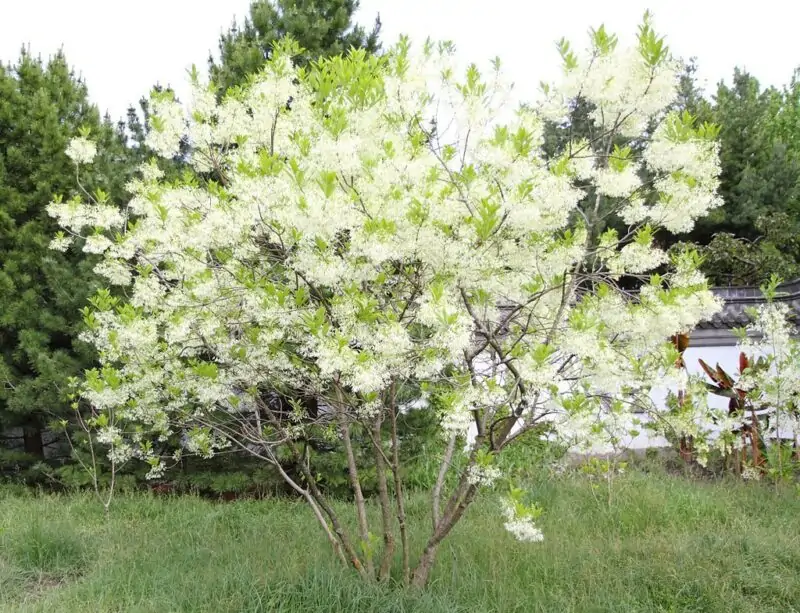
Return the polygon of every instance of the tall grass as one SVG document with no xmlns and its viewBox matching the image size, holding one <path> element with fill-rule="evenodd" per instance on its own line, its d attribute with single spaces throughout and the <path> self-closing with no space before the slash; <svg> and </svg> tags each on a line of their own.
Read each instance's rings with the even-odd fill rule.
<svg viewBox="0 0 800 613">
<path fill-rule="evenodd" d="M 567 476 L 534 485 L 536 501 L 547 510 L 541 522 L 547 540 L 537 545 L 519 544 L 504 532 L 492 493 L 485 494 L 444 544 L 429 589 L 419 594 L 390 585 L 368 585 L 337 565 L 310 513 L 302 504 L 284 500 L 246 501 L 220 504 L 189 497 L 157 498 L 141 495 L 118 498 L 107 521 L 100 507 L 88 496 L 0 496 L 0 612 L 110 613 L 379 612 L 606 612 L 800 612 L 800 498 L 795 491 L 777 492 L 757 484 L 697 482 L 674 476 L 633 474 L 618 477 L 611 506 L 583 479 Z M 426 495 L 411 498 L 408 510 L 416 543 L 421 541 L 428 525 Z"/>
</svg>

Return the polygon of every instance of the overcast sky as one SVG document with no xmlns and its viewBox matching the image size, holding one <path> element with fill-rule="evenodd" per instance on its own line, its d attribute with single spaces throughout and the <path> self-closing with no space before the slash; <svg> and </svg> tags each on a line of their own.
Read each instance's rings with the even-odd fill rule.
<svg viewBox="0 0 800 613">
<path fill-rule="evenodd" d="M 499 55 L 522 97 L 531 97 L 542 79 L 552 79 L 559 61 L 552 43 L 563 35 L 584 47 L 588 28 L 603 23 L 625 41 L 631 39 L 646 7 L 654 13 L 656 30 L 667 35 L 668 43 L 678 57 L 698 57 L 701 80 L 710 85 L 730 76 L 735 65 L 746 68 L 766 84 L 783 85 L 800 62 L 800 38 L 795 34 L 800 20 L 800 3 L 790 0 L 763 0 L 756 2 L 709 0 L 551 0 L 547 2 L 525 0 L 362 0 L 359 21 L 369 25 L 379 12 L 383 23 L 383 41 L 392 42 L 403 32 L 420 41 L 426 37 L 453 40 L 464 60 L 480 61 Z M 185 100 L 185 70 L 193 63 L 204 69 L 210 52 L 216 52 L 218 35 L 237 17 L 241 19 L 247 12 L 248 0 L 29 0 L 0 0 L 0 61 L 15 61 L 23 44 L 29 44 L 33 52 L 46 57 L 63 46 L 70 63 L 85 77 L 93 100 L 116 119 L 155 83 L 171 84 Z"/>
</svg>

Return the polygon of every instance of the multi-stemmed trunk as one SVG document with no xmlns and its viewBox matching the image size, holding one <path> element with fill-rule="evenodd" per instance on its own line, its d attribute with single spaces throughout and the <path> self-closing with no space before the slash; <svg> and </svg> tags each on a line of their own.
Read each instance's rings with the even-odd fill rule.
<svg viewBox="0 0 800 613">
<path fill-rule="evenodd" d="M 418 564 L 413 573 L 411 583 L 415 588 L 422 588 L 427 585 L 439 548 L 443 540 L 447 537 L 474 499 L 477 492 L 477 486 L 468 483 L 465 472 L 462 476 L 461 482 L 451 496 L 444 512 L 434 529 L 424 548 Z"/>
<path fill-rule="evenodd" d="M 262 407 L 268 422 L 283 435 L 302 477 L 302 482 L 296 481 L 280 468 L 280 464 L 266 445 L 264 454 L 259 456 L 277 465 L 283 477 L 310 505 L 340 560 L 357 571 L 364 579 L 385 581 L 390 578 L 397 548 L 395 529 L 399 529 L 400 551 L 402 558 L 402 582 L 420 589 L 428 583 L 440 545 L 460 520 L 477 493 L 477 485 L 469 483 L 469 470 L 473 465 L 485 436 L 479 435 L 473 445 L 466 464 L 462 469 L 457 484 L 443 502 L 446 474 L 451 467 L 457 441 L 455 436 L 448 442 L 432 494 L 432 529 L 415 567 L 411 569 L 405 510 L 405 494 L 403 486 L 397 423 L 397 409 L 392 386 L 391 398 L 382 412 L 368 423 L 359 425 L 370 436 L 375 464 L 382 536 L 382 547 L 379 557 L 374 550 L 375 539 L 370 530 L 368 515 L 353 439 L 356 423 L 347 417 L 343 402 L 336 417 L 343 445 L 355 511 L 358 539 L 351 539 L 338 514 L 320 487 L 303 453 L 291 439 L 281 421 L 268 406 Z M 390 470 L 393 483 L 392 492 L 389 485 Z"/>
</svg>

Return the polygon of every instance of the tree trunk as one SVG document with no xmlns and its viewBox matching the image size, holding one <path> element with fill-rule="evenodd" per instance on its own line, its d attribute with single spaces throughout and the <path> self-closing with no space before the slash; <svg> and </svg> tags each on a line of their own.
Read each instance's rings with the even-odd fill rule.
<svg viewBox="0 0 800 613">
<path fill-rule="evenodd" d="M 393 475 L 397 513 L 401 545 L 403 579 L 404 585 L 408 585 L 410 581 L 410 572 L 409 549 L 405 512 L 404 491 L 400 467 L 398 430 L 397 429 L 397 414 L 395 398 L 396 387 L 394 381 L 391 388 L 390 417 L 392 451 L 391 470 Z"/>
<path fill-rule="evenodd" d="M 427 584 L 433 567 L 438 549 L 438 544 L 434 545 L 427 545 L 413 574 L 412 581 L 413 587 L 420 589 L 424 588 Z"/>
<path fill-rule="evenodd" d="M 465 471 L 458 489 L 453 493 L 442 518 L 434 530 L 426 545 L 418 564 L 412 575 L 412 585 L 417 588 L 425 587 L 429 579 L 439 546 L 459 521 L 474 499 L 477 492 L 477 486 L 468 484 Z M 462 495 L 462 485 L 466 488 Z"/>
<path fill-rule="evenodd" d="M 30 425 L 26 425 L 23 429 L 23 437 L 24 451 L 29 454 L 34 456 L 40 459 L 44 459 L 44 447 L 42 435 L 42 431 L 38 424 L 32 424 Z"/>
<path fill-rule="evenodd" d="M 693 460 L 693 439 L 690 435 L 689 437 L 682 435 L 680 439 L 679 446 L 679 452 L 680 456 L 686 464 L 691 464 Z"/>
<path fill-rule="evenodd" d="M 378 579 L 382 581 L 389 578 L 395 549 L 395 541 L 392 522 L 392 506 L 389 496 L 386 469 L 386 464 L 381 443 L 381 418 L 377 418 L 373 428 L 373 444 L 375 453 L 376 471 L 378 486 L 382 525 L 384 547 L 379 568 Z"/>
<path fill-rule="evenodd" d="M 759 421 L 754 408 L 752 408 L 752 415 L 751 432 L 750 434 L 752 447 L 753 463 L 755 468 L 759 468 L 767 462 L 762 457 L 760 450 Z"/>
<path fill-rule="evenodd" d="M 454 432 L 450 437 L 439 471 L 432 495 L 432 518 L 434 531 L 436 529 L 441 517 L 440 507 L 441 503 L 441 494 L 452 459 L 454 453 L 457 440 L 457 436 Z"/>
<path fill-rule="evenodd" d="M 350 426 L 345 415 L 341 415 L 341 430 L 345 451 L 351 487 L 353 492 L 360 537 L 362 546 L 365 550 L 365 563 L 367 572 L 370 576 L 374 576 L 374 564 L 370 549 L 371 545 L 370 534 L 366 508 L 366 504 L 360 482 L 358 470 L 352 445 Z"/>
</svg>

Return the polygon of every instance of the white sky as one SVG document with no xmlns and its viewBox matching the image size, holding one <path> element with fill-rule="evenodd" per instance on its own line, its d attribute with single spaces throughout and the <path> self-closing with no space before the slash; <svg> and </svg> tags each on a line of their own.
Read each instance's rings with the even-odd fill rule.
<svg viewBox="0 0 800 613">
<path fill-rule="evenodd" d="M 370 25 L 378 12 L 382 16 L 384 45 L 395 41 L 402 32 L 421 42 L 426 37 L 453 40 L 464 60 L 479 62 L 498 55 L 522 97 L 531 97 L 542 79 L 554 78 L 559 59 L 552 43 L 563 35 L 583 49 L 588 28 L 603 23 L 625 41 L 632 37 L 646 7 L 654 12 L 656 30 L 667 35 L 668 43 L 678 57 L 698 57 L 701 81 L 712 85 L 722 78 L 729 79 L 734 66 L 745 67 L 765 84 L 780 85 L 787 83 L 795 67 L 800 65 L 800 37 L 795 36 L 800 17 L 800 3 L 793 0 L 762 0 L 756 3 L 739 0 L 551 0 L 547 2 L 526 0 L 361 0 L 360 22 Z M 209 52 L 216 52 L 218 35 L 230 25 L 235 15 L 241 19 L 248 11 L 248 0 L 0 0 L 0 61 L 15 61 L 22 45 L 29 43 L 32 51 L 45 57 L 63 47 L 71 64 L 84 76 L 94 101 L 115 118 L 123 116 L 128 105 L 137 101 L 154 83 L 171 84 L 185 100 L 185 70 L 193 63 L 205 70 Z"/>
</svg>

